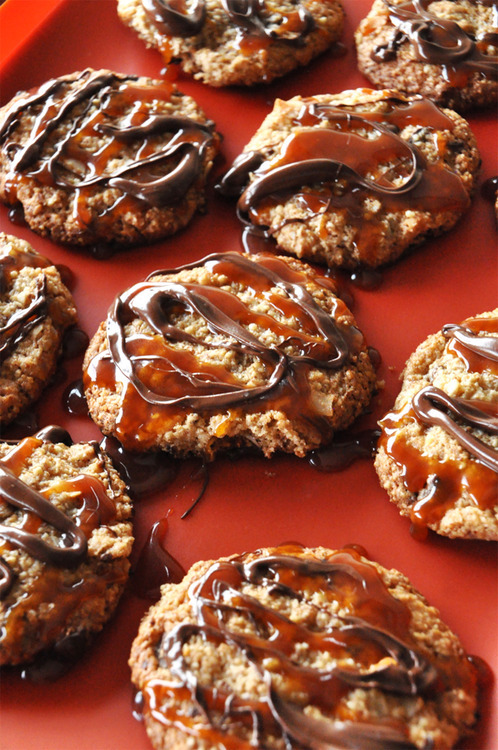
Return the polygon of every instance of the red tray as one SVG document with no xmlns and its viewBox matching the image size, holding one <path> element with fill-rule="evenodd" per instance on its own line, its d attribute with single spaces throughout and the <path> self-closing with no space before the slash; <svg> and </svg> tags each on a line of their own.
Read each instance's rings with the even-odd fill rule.
<svg viewBox="0 0 498 750">
<path fill-rule="evenodd" d="M 155 520 L 168 516 L 167 548 L 185 568 L 199 560 L 290 541 L 336 548 L 353 542 L 363 546 L 380 564 L 402 570 L 441 612 L 443 618 L 460 637 L 467 651 L 484 659 L 496 675 L 498 626 L 497 547 L 493 543 L 454 541 L 431 535 L 423 543 L 411 537 L 407 520 L 401 518 L 380 487 L 370 459 L 359 461 L 339 473 L 320 473 L 306 461 L 285 455 L 270 459 L 247 457 L 218 459 L 211 467 L 207 491 L 193 514 L 181 520 L 198 486 L 190 476 L 194 465 L 186 462 L 172 486 L 137 502 L 135 524 L 138 550 Z M 380 351 L 385 389 L 374 399 L 372 414 L 358 426 L 371 427 L 392 405 L 399 386 L 399 375 L 409 354 L 430 332 L 496 306 L 498 287 L 495 223 L 491 206 L 478 192 L 470 211 L 452 232 L 427 244 L 383 272 L 382 286 L 372 291 L 354 289 L 355 315 L 370 344 Z M 131 642 L 148 603 L 129 592 L 124 597 L 117 614 L 79 664 L 58 681 L 39 686 L 11 674 L 2 676 L 2 750 L 54 750 L 75 742 L 79 750 L 149 750 L 143 726 L 132 717 L 132 693 L 127 662 Z M 158 52 L 148 50 L 117 18 L 115 0 L 9 0 L 0 7 L 2 104 L 18 90 L 32 88 L 49 78 L 91 66 L 160 77 L 163 64 Z M 91 336 L 105 315 L 113 296 L 156 269 L 193 261 L 211 252 L 240 249 L 240 227 L 230 207 L 211 191 L 206 215 L 198 216 L 183 233 L 147 248 L 136 248 L 99 262 L 83 252 L 61 248 L 10 222 L 7 209 L 0 206 L 0 230 L 26 238 L 38 251 L 75 272 L 74 292 L 82 328 Z M 224 136 L 218 175 L 239 152 L 278 97 L 331 93 L 368 84 L 356 68 L 352 33 L 370 6 L 370 0 L 344 0 L 348 18 L 343 39 L 348 53 L 340 58 L 328 53 L 307 67 L 269 86 L 252 89 L 214 90 L 180 74 L 176 85 L 197 100 Z M 57 421 L 78 440 L 99 438 L 98 430 L 86 417 L 70 416 L 63 407 L 62 395 L 67 384 L 80 376 L 81 359 L 69 363 L 66 381 L 50 387 L 35 411 L 40 427 Z M 496 116 L 491 112 L 468 115 L 483 156 L 481 181 L 498 174 Z M 482 716 L 475 737 L 459 746 L 463 750 L 495 750 L 498 735 L 496 698 L 492 685 L 484 695 Z"/>
</svg>

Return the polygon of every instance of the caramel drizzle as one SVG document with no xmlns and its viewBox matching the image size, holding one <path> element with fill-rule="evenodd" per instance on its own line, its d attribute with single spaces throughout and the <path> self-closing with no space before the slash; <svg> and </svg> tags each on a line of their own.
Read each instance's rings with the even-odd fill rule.
<svg viewBox="0 0 498 750">
<path fill-rule="evenodd" d="M 265 0 L 221 0 L 221 4 L 231 22 L 244 32 L 252 36 L 270 39 L 298 45 L 304 43 L 304 39 L 315 27 L 313 16 L 301 3 L 297 3 L 297 10 L 287 17 L 282 15 L 278 21 L 264 18 Z M 142 0 L 143 7 L 149 17 L 160 31 L 172 36 L 188 37 L 197 35 L 203 28 L 206 18 L 206 7 L 205 0 L 196 0 L 187 12 L 184 0 Z"/>
<path fill-rule="evenodd" d="M 426 523 L 439 520 L 447 509 L 453 506 L 465 488 L 475 504 L 482 509 L 495 507 L 498 495 L 498 451 L 468 431 L 464 426 L 491 435 L 498 435 L 498 405 L 473 399 L 464 399 L 450 396 L 437 387 L 427 386 L 418 391 L 404 410 L 390 412 L 380 423 L 383 430 L 381 444 L 389 455 L 402 467 L 404 484 L 409 491 L 420 495 L 410 511 L 413 523 Z M 427 426 L 439 426 L 454 438 L 475 460 L 467 469 L 460 467 L 457 463 L 449 461 L 442 462 L 424 457 L 405 443 L 398 435 L 399 428 L 407 421 L 414 418 Z M 482 358 L 488 362 L 488 369 L 494 366 L 498 355 L 498 338 L 490 336 L 480 336 L 466 326 L 449 325 L 443 327 L 442 332 L 450 341 L 447 347 L 450 352 L 453 337 L 457 340 L 461 348 L 467 347 L 478 360 Z M 469 325 L 495 328 L 497 319 L 476 318 L 465 322 Z M 455 417 L 465 425 L 461 426 L 455 421 Z"/>
<path fill-rule="evenodd" d="M 12 202 L 16 199 L 17 185 L 29 176 L 41 183 L 75 191 L 74 214 L 82 225 L 88 222 L 83 197 L 90 195 L 95 187 L 117 189 L 120 194 L 111 208 L 103 210 L 104 214 L 113 210 L 126 196 L 159 207 L 170 201 L 182 198 L 200 173 L 205 150 L 213 140 L 213 123 L 202 124 L 192 119 L 154 112 L 155 101 L 169 101 L 171 88 L 139 84 L 137 76 L 123 76 L 88 70 L 82 72 L 77 79 L 65 77 L 48 82 L 33 95 L 24 97 L 9 110 L 0 132 L 3 153 L 11 164 L 7 184 Z M 23 146 L 8 138 L 15 130 L 23 113 L 32 111 L 39 107 L 30 133 Z M 69 118 L 77 107 L 74 121 L 49 154 L 43 152 L 52 132 Z M 135 147 L 135 157 L 132 162 L 107 172 L 108 162 L 120 155 L 124 143 Z M 107 142 L 94 154 L 79 145 L 86 139 L 107 136 Z M 154 137 L 171 134 L 170 140 L 159 148 L 153 145 Z M 131 107 L 129 113 L 116 122 L 127 106 Z M 150 108 L 146 108 L 142 102 L 150 100 Z M 97 102 L 99 108 L 96 114 L 92 109 Z"/>
<path fill-rule="evenodd" d="M 426 10 L 433 0 L 414 0 L 395 6 L 387 0 L 383 0 L 389 11 L 389 19 L 396 30 L 388 43 L 375 48 L 371 54 L 373 60 L 382 62 L 395 59 L 398 47 L 407 41 L 412 45 L 420 61 L 443 66 L 443 74 L 446 80 L 456 84 L 455 73 L 458 69 L 481 73 L 492 79 L 498 78 L 498 57 L 485 54 L 479 49 L 479 42 L 495 46 L 498 42 L 498 33 L 485 34 L 482 39 L 472 39 L 456 22 L 439 18 Z M 488 5 L 492 3 L 481 3 Z"/>
<path fill-rule="evenodd" d="M 169 670 L 177 682 L 154 679 L 145 684 L 144 695 L 147 708 L 156 720 L 167 726 L 174 726 L 190 736 L 210 741 L 218 747 L 235 750 L 262 746 L 264 731 L 284 739 L 286 747 L 304 746 L 318 749 L 356 747 L 390 750 L 413 747 L 403 722 L 394 720 L 354 721 L 341 715 L 337 704 L 353 688 L 375 689 L 411 696 L 424 694 L 438 678 L 436 670 L 420 652 L 408 645 L 410 617 L 409 609 L 389 593 L 376 570 L 352 549 L 335 552 L 327 561 L 303 554 L 300 548 L 287 546 L 278 549 L 277 554 L 250 561 L 244 556 L 215 564 L 188 590 L 194 622 L 180 625 L 164 635 L 158 647 L 158 663 Z M 191 637 L 199 637 L 214 645 L 225 644 L 238 650 L 256 669 L 267 690 L 260 699 L 247 700 L 219 687 L 215 689 L 201 684 L 183 654 L 183 647 Z M 309 603 L 315 591 L 329 602 L 336 600 L 348 608 L 352 615 L 340 616 L 322 632 L 295 622 L 241 590 L 246 583 L 267 589 L 269 596 L 284 596 Z M 331 655 L 337 662 L 325 670 L 300 665 L 293 654 L 296 643 L 306 643 L 310 650 Z M 302 702 L 316 706 L 328 717 L 325 721 L 305 715 L 300 705 L 283 695 L 273 684 L 272 671 L 277 671 L 291 689 L 307 697 Z M 171 702 L 191 699 L 203 719 L 195 720 Z M 229 627 L 231 615 L 248 620 L 254 633 L 242 633 Z M 340 666 L 340 661 L 353 651 L 359 666 Z M 230 720 L 245 728 L 242 733 L 246 740 L 232 733 Z"/>
<path fill-rule="evenodd" d="M 347 312 L 343 303 L 336 297 L 330 314 L 320 307 L 304 286 L 306 277 L 272 255 L 259 255 L 256 261 L 238 253 L 212 254 L 200 262 L 185 266 L 173 272 L 202 265 L 211 273 L 228 277 L 229 282 L 238 283 L 252 296 L 266 301 L 276 310 L 276 316 L 259 312 L 234 294 L 219 287 L 154 279 L 159 274 L 170 274 L 174 271 L 156 271 L 148 281 L 136 285 L 115 300 L 107 317 L 108 348 L 91 360 L 84 375 L 85 390 L 94 383 L 115 390 L 117 379 L 123 384 L 120 420 L 123 437 L 129 443 L 138 426 L 144 427 L 153 414 L 174 420 L 185 408 L 204 411 L 235 407 L 249 410 L 262 399 L 271 399 L 275 406 L 315 422 L 318 429 L 325 432 L 330 429 L 324 418 L 317 417 L 306 401 L 309 390 L 306 375 L 312 366 L 333 370 L 341 367 L 363 347 L 363 336 L 354 326 L 338 323 L 335 318 Z M 266 381 L 261 384 L 244 384 L 224 365 L 202 360 L 182 347 L 181 342 L 188 342 L 207 351 L 221 347 L 240 357 L 262 362 Z M 208 343 L 177 326 L 171 315 L 188 312 L 204 321 L 216 340 Z M 279 338 L 280 344 L 268 346 L 250 331 L 253 324 L 270 330 Z M 125 326 L 133 319 L 143 320 L 153 333 L 126 335 Z M 280 316 L 298 319 L 299 327 L 291 327 L 279 320 Z"/>
<path fill-rule="evenodd" d="M 335 209 L 346 213 L 348 221 L 356 228 L 355 243 L 365 249 L 375 245 L 375 228 L 379 222 L 374 216 L 366 222 L 360 215 L 364 198 L 379 195 L 386 210 L 431 209 L 437 204 L 439 210 L 463 210 L 469 203 L 469 198 L 459 175 L 445 166 L 440 142 L 435 144 L 441 159 L 430 164 L 414 144 L 401 138 L 397 133 L 408 124 L 451 131 L 455 123 L 430 102 L 422 97 L 409 98 L 386 96 L 387 111 L 376 113 L 371 111 L 353 112 L 344 105 L 333 106 L 305 101 L 295 120 L 296 127 L 273 158 L 265 159 L 262 153 L 252 151 L 241 154 L 217 187 L 224 196 L 240 195 L 237 206 L 238 216 L 246 226 L 262 223 L 261 215 L 267 207 L 287 198 L 294 192 L 300 207 L 305 208 L 310 217 Z M 278 232 L 285 223 L 304 220 L 288 218 L 271 233 Z M 250 230 L 267 232 L 263 225 Z M 387 170 L 385 165 L 394 162 Z"/>
<path fill-rule="evenodd" d="M 43 441 L 53 442 L 61 440 L 67 444 L 72 444 L 68 433 L 52 426 L 43 430 L 33 437 L 24 439 L 0 460 L 0 502 L 18 509 L 25 515 L 21 525 L 0 524 L 0 537 L 14 548 L 23 550 L 39 561 L 56 567 L 75 568 L 86 559 L 88 551 L 87 538 L 100 523 L 110 521 L 115 515 L 114 505 L 105 493 L 102 483 L 96 478 L 84 474 L 51 485 L 50 492 L 75 492 L 80 495 L 81 503 L 74 521 L 56 507 L 42 494 L 23 482 L 18 476 L 26 460 Z M 0 598 L 6 597 L 15 580 L 15 575 L 11 567 L 0 556 Z M 40 538 L 37 532 L 42 521 L 60 532 L 61 543 L 57 546 Z"/>
</svg>

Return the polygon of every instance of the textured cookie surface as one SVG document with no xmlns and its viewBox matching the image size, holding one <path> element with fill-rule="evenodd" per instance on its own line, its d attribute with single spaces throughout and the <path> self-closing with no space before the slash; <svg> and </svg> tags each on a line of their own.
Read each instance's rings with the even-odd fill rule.
<svg viewBox="0 0 498 750">
<path fill-rule="evenodd" d="M 298 96 L 288 101 L 277 100 L 273 109 L 219 184 L 220 192 L 228 196 L 238 194 L 238 214 L 249 232 L 265 234 L 274 238 L 280 247 L 291 254 L 339 267 L 354 269 L 358 264 L 373 267 L 395 260 L 408 248 L 419 243 L 427 237 L 450 229 L 469 206 L 480 162 L 475 139 L 466 121 L 451 110 L 440 110 L 428 100 L 420 97 L 405 97 L 397 92 L 357 89 L 334 95 L 322 95 L 306 98 Z"/>
<path fill-rule="evenodd" d="M 247 85 L 269 82 L 308 62 L 327 48 L 340 37 L 343 25 L 343 9 L 339 0 L 287 0 L 277 3 L 272 0 L 258 0 L 242 4 L 232 0 L 203 0 L 191 5 L 187 11 L 179 11 L 178 4 L 164 0 L 118 0 L 118 12 L 123 21 L 135 30 L 148 46 L 158 48 L 168 62 L 179 60 L 186 72 L 212 86 Z"/>
<path fill-rule="evenodd" d="M 461 325 L 449 324 L 421 344 L 407 362 L 402 388 L 392 411 L 381 422 L 382 432 L 375 464 L 381 482 L 403 515 L 410 517 L 415 526 L 428 527 L 445 536 L 498 540 L 498 309 L 464 321 Z"/>
<path fill-rule="evenodd" d="M 368 404 L 377 379 L 363 338 L 345 304 L 336 295 L 333 283 L 296 259 L 285 260 L 266 253 L 256 256 L 230 253 L 213 255 L 184 268 L 158 272 L 116 298 L 107 318 L 91 341 L 84 363 L 84 388 L 91 416 L 105 434 L 113 434 L 130 450 L 162 449 L 181 455 L 192 453 L 210 458 L 221 448 L 254 445 L 268 455 L 279 449 L 301 455 L 331 439 L 333 432 L 348 426 Z"/>
<path fill-rule="evenodd" d="M 181 583 L 163 585 L 161 599 L 143 619 L 131 653 L 132 680 L 142 696 L 145 727 L 156 750 L 213 750 L 218 747 L 296 749 L 320 747 L 365 747 L 383 750 L 424 748 L 449 749 L 474 723 L 476 707 L 475 675 L 459 641 L 403 574 L 369 561 L 350 548 L 337 551 L 288 545 L 194 565 Z"/>
<path fill-rule="evenodd" d="M 59 428 L 49 428 L 16 444 L 0 443 L 0 665 L 25 663 L 41 652 L 55 647 L 69 638 L 85 639 L 102 628 L 114 611 L 128 576 L 128 558 L 132 547 L 131 505 L 123 483 L 108 458 L 96 445 L 85 443 L 72 444 L 68 434 Z"/>
<path fill-rule="evenodd" d="M 462 111 L 470 108 L 496 104 L 498 100 L 498 20 L 496 8 L 492 3 L 472 0 L 375 0 L 369 14 L 360 24 L 355 35 L 359 67 L 370 81 L 383 88 L 392 87 L 404 92 L 423 94 L 439 104 Z"/>
<path fill-rule="evenodd" d="M 76 322 L 77 316 L 72 296 L 61 280 L 59 272 L 48 260 L 34 251 L 28 243 L 0 232 L 0 426 L 5 426 L 37 399 L 54 372 L 65 330 Z"/>
<path fill-rule="evenodd" d="M 58 242 L 80 245 L 109 244 L 113 247 L 150 241 L 172 234 L 186 225 L 198 209 L 203 207 L 205 182 L 220 141 L 213 124 L 191 98 L 181 94 L 168 83 L 100 70 L 87 70 L 49 81 L 34 91 L 20 93 L 0 111 L 0 199 L 10 205 L 22 205 L 25 220 L 31 229 Z"/>
</svg>

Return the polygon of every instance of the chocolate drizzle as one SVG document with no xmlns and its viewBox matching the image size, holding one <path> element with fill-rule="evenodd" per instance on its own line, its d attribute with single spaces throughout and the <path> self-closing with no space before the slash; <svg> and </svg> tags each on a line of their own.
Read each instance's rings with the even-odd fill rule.
<svg viewBox="0 0 498 750">
<path fill-rule="evenodd" d="M 60 490 L 80 494 L 81 502 L 74 520 L 56 507 L 41 493 L 23 482 L 17 475 L 31 454 L 44 442 L 62 442 L 69 446 L 72 442 L 70 436 L 61 428 L 52 426 L 42 430 L 34 436 L 20 441 L 0 460 L 0 503 L 20 510 L 21 514 L 15 523 L 0 523 L 0 536 L 11 548 L 24 550 L 35 559 L 52 566 L 66 568 L 75 568 L 87 558 L 87 538 L 98 523 L 111 520 L 114 515 L 114 504 L 108 498 L 100 481 L 96 478 L 82 474 L 60 482 Z M 15 580 L 14 573 L 6 561 L 0 558 L 2 577 L 0 581 L 0 597 L 5 598 Z M 59 532 L 59 543 L 52 543 L 42 538 L 39 527 L 43 523 Z M 99 448 L 95 445 L 97 453 Z"/>
<path fill-rule="evenodd" d="M 433 386 L 427 386 L 418 391 L 405 409 L 392 411 L 380 422 L 383 432 L 380 443 L 401 468 L 406 489 L 418 497 L 410 512 L 412 520 L 416 526 L 438 521 L 448 508 L 453 507 L 465 491 L 476 506 L 482 509 L 493 508 L 496 504 L 498 496 L 498 450 L 470 431 L 490 436 L 498 436 L 498 405 L 490 401 L 454 397 Z M 450 340 L 446 345 L 447 352 L 459 357 L 467 370 L 478 372 L 495 370 L 498 352 L 498 337 L 482 335 L 483 331 L 496 330 L 498 319 L 484 317 L 466 320 L 462 326 L 452 324 L 444 326 L 442 330 L 444 336 Z M 413 419 L 428 427 L 439 426 L 452 437 L 472 456 L 473 460 L 468 467 L 452 460 L 440 460 L 426 456 L 408 445 L 399 434 L 400 428 Z"/>
<path fill-rule="evenodd" d="M 111 188 L 117 190 L 113 205 L 101 209 L 102 215 L 126 206 L 125 198 L 141 201 L 155 207 L 181 199 L 200 175 L 205 150 L 213 141 L 213 123 L 203 124 L 191 118 L 166 115 L 159 107 L 171 99 L 171 86 L 143 83 L 135 76 L 125 76 L 87 69 L 78 75 L 63 77 L 48 82 L 33 94 L 24 96 L 8 109 L 0 133 L 0 143 L 4 156 L 10 164 L 6 191 L 10 204 L 17 200 L 17 188 L 28 177 L 39 183 L 76 193 L 72 211 L 82 226 L 87 225 L 90 221 L 85 201 L 97 189 Z M 21 119 L 27 113 L 36 114 L 31 130 L 21 144 L 12 139 Z M 95 137 L 104 142 L 95 153 L 80 146 L 81 142 Z M 120 158 L 125 146 L 132 155 L 125 165 L 109 167 L 110 162 Z M 61 131 L 55 144 L 53 134 L 59 127 Z M 158 146 L 157 138 L 168 139 Z M 61 129 L 71 119 L 71 126 Z"/>
<path fill-rule="evenodd" d="M 266 157 L 261 152 L 249 151 L 240 155 L 217 187 L 220 193 L 227 196 L 239 196 L 237 209 L 240 220 L 253 231 L 267 233 L 268 209 L 292 199 L 294 219 L 288 210 L 282 223 L 270 230 L 273 235 L 290 222 L 304 222 L 328 211 L 342 212 L 355 231 L 353 241 L 368 257 L 370 250 L 374 253 L 384 211 L 437 210 L 463 211 L 469 205 L 469 197 L 458 174 L 445 164 L 442 143 L 438 143 L 439 160 L 429 162 L 415 144 L 418 130 L 423 130 L 426 135 L 437 130 L 452 131 L 455 123 L 429 101 L 420 97 L 386 96 L 382 99 L 373 99 L 372 104 L 383 103 L 379 111 L 367 109 L 368 102 L 363 103 L 361 111 L 354 111 L 346 105 L 332 105 L 305 99 L 293 122 L 293 130 L 276 151 Z M 384 208 L 380 219 L 370 212 L 368 220 L 363 217 L 363 203 L 368 198 L 379 198 Z M 402 139 L 398 133 L 409 124 L 416 127 L 409 140 Z"/>
<path fill-rule="evenodd" d="M 276 21 L 273 12 L 269 18 L 265 17 L 265 0 L 221 0 L 221 4 L 231 23 L 238 27 L 244 34 L 297 45 L 304 43 L 304 39 L 316 26 L 312 15 L 303 4 L 296 2 L 297 9 L 288 16 L 280 15 Z M 171 36 L 190 37 L 200 33 L 206 21 L 206 9 L 205 0 L 196 0 L 187 12 L 184 2 L 161 0 L 142 0 L 143 7 L 149 17 L 161 32 Z"/>
<path fill-rule="evenodd" d="M 284 739 L 286 747 L 331 748 L 367 747 L 373 750 L 390 750 L 413 747 L 403 721 L 384 718 L 377 721 L 352 721 L 335 714 L 337 704 L 353 688 L 374 689 L 405 696 L 421 695 L 429 691 L 437 678 L 436 670 L 423 654 L 409 644 L 410 611 L 389 593 L 376 569 L 351 549 L 334 552 L 325 561 L 295 546 L 277 548 L 276 553 L 251 560 L 244 556 L 216 563 L 188 590 L 194 622 L 179 625 L 165 634 L 158 646 L 157 655 L 160 666 L 167 668 L 177 682 L 152 679 L 143 689 L 145 708 L 160 722 L 221 747 L 239 748 L 262 747 L 264 733 Z M 253 665 L 266 688 L 265 692 L 252 700 L 231 693 L 230 689 L 202 685 L 184 655 L 183 646 L 193 637 L 236 650 Z M 324 627 L 313 626 L 310 618 L 298 623 L 271 605 L 272 598 L 282 596 L 307 604 L 320 618 L 321 606 L 312 603 L 315 594 L 326 605 L 335 602 L 346 607 L 350 615 L 337 615 Z M 332 658 L 326 668 L 303 666 L 295 655 L 296 644 L 306 644 L 308 650 Z M 181 700 L 189 695 L 197 710 L 191 715 L 162 702 L 166 695 Z M 325 718 L 319 719 L 303 712 L 304 703 L 317 707 Z M 260 600 L 249 592 L 254 585 L 268 594 Z M 272 671 L 279 671 L 279 685 L 292 685 L 292 689 L 279 687 L 273 679 Z M 348 657 L 353 653 L 356 666 L 351 665 Z M 299 694 L 302 698 L 294 699 L 288 693 Z"/>
<path fill-rule="evenodd" d="M 442 19 L 431 13 L 427 9 L 433 0 L 413 0 L 396 5 L 391 4 L 388 0 L 383 0 L 389 11 L 389 20 L 396 29 L 387 44 L 377 46 L 371 53 L 371 58 L 377 62 L 385 62 L 396 58 L 398 47 L 407 42 L 411 44 L 418 59 L 423 62 L 442 66 L 443 76 L 452 84 L 457 85 L 458 81 L 455 76 L 457 70 L 480 73 L 490 79 L 498 79 L 498 57 L 483 53 L 480 48 L 481 44 L 496 46 L 498 42 L 498 33 L 489 33 L 480 38 L 474 39 L 461 28 L 455 21 Z M 480 4 L 492 5 L 488 2 Z"/>
<path fill-rule="evenodd" d="M 226 276 L 230 282 L 239 284 L 253 296 L 270 303 L 277 312 L 277 317 L 258 312 L 240 298 L 222 287 L 156 278 L 173 271 L 156 271 L 147 281 L 136 285 L 115 300 L 109 312 L 107 323 L 108 348 L 89 361 L 84 376 L 85 390 L 95 384 L 114 388 L 117 381 L 123 383 L 120 436 L 129 445 L 138 424 L 143 426 L 152 413 L 174 420 L 176 414 L 188 409 L 204 412 L 237 407 L 250 410 L 262 400 L 269 400 L 287 410 L 291 409 L 304 418 L 314 419 L 306 401 L 306 374 L 312 366 L 332 370 L 342 367 L 362 349 L 363 339 L 357 328 L 336 322 L 335 318 L 347 310 L 337 297 L 334 301 L 335 309 L 327 313 L 304 287 L 305 276 L 271 255 L 261 255 L 255 260 L 237 253 L 212 254 L 199 262 L 174 270 L 175 272 L 204 265 L 210 274 Z M 233 353 L 237 360 L 260 362 L 265 372 L 265 383 L 244 385 L 225 365 L 217 365 L 184 350 L 183 343 L 202 348 L 204 352 L 221 348 Z M 203 321 L 213 337 L 212 341 L 197 337 L 175 323 L 175 315 L 186 312 Z M 281 340 L 277 346 L 268 346 L 251 332 L 253 325 L 267 328 Z M 125 327 L 133 318 L 143 321 L 154 334 L 125 335 Z M 301 324 L 295 328 L 279 321 L 280 314 L 287 318 L 296 317 Z M 325 431 L 326 427 L 319 418 L 317 426 Z"/>
</svg>

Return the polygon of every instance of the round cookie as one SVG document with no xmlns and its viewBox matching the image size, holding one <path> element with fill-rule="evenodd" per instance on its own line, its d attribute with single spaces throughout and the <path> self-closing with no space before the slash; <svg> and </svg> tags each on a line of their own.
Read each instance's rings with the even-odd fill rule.
<svg viewBox="0 0 498 750">
<path fill-rule="evenodd" d="M 427 527 L 444 536 L 474 539 L 498 540 L 498 309 L 463 321 L 461 325 L 449 324 L 423 342 L 408 360 L 404 372 L 403 384 L 392 411 L 386 415 L 380 423 L 382 430 L 375 464 L 381 483 L 402 514 L 409 517 L 416 528 L 423 530 Z"/>
<path fill-rule="evenodd" d="M 340 0 L 284 0 L 278 3 L 273 0 L 253 0 L 243 3 L 232 0 L 198 0 L 186 10 L 179 10 L 177 3 L 160 0 L 118 0 L 118 13 L 124 23 L 131 27 L 148 46 L 159 49 L 167 63 L 179 61 L 184 71 L 212 86 L 249 85 L 269 82 L 300 66 L 305 65 L 339 39 L 342 32 L 344 12 Z"/>
<path fill-rule="evenodd" d="M 144 617 L 131 651 L 132 680 L 139 692 L 146 730 L 155 750 L 214 750 L 219 747 L 298 748 L 368 748 L 383 750 L 426 748 L 448 750 L 469 730 L 476 718 L 476 675 L 459 641 L 404 575 L 367 560 L 350 547 L 337 551 L 288 545 L 195 564 L 180 584 L 164 584 L 161 598 Z"/>
<path fill-rule="evenodd" d="M 85 354 L 83 379 L 90 415 L 105 434 L 114 434 L 128 450 L 162 449 L 178 455 L 197 454 L 209 459 L 222 448 L 241 446 L 255 446 L 267 456 L 278 450 L 302 455 L 331 439 L 333 432 L 347 427 L 368 404 L 377 381 L 364 339 L 346 305 L 337 297 L 334 283 L 295 259 L 278 258 L 271 254 L 249 255 L 229 253 L 213 254 L 193 264 L 166 271 L 157 271 L 116 298 Z"/>
<path fill-rule="evenodd" d="M 87 641 L 93 633 L 98 632 L 113 613 L 128 577 L 128 557 L 132 548 L 131 505 L 125 486 L 108 457 L 96 443 L 73 443 L 65 429 L 50 427 L 17 443 L 0 442 L 0 665 L 14 665 L 27 662 L 41 652 L 54 651 L 69 640 Z"/>
<path fill-rule="evenodd" d="M 382 88 L 392 87 L 407 93 L 419 93 L 442 105 L 462 111 L 475 107 L 496 105 L 498 97 L 498 19 L 496 6 L 485 0 L 374 0 L 371 10 L 359 26 L 355 35 L 359 68 L 370 81 Z"/>
<path fill-rule="evenodd" d="M 37 399 L 53 375 L 66 329 L 76 323 L 77 315 L 72 296 L 61 280 L 58 270 L 47 259 L 36 253 L 28 243 L 15 237 L 0 232 L 0 427 L 5 426 Z"/>
<path fill-rule="evenodd" d="M 22 205 L 25 221 L 36 232 L 57 242 L 83 246 L 105 244 L 116 247 L 151 241 L 174 233 L 188 224 L 195 212 L 204 207 L 206 178 L 219 147 L 219 136 L 193 99 L 182 94 L 167 82 L 101 70 L 87 70 L 50 80 L 32 92 L 21 92 L 0 111 L 0 199 L 8 205 Z"/>
<path fill-rule="evenodd" d="M 287 253 L 336 267 L 354 270 L 358 265 L 376 267 L 395 260 L 406 250 L 428 237 L 450 229 L 469 206 L 480 163 L 476 141 L 466 121 L 451 110 L 440 110 L 428 100 L 417 96 L 407 97 L 397 92 L 357 89 L 335 95 L 297 96 L 287 101 L 277 100 L 274 107 L 217 187 L 226 196 L 238 196 L 238 213 L 248 232 L 272 237 Z"/>
</svg>

